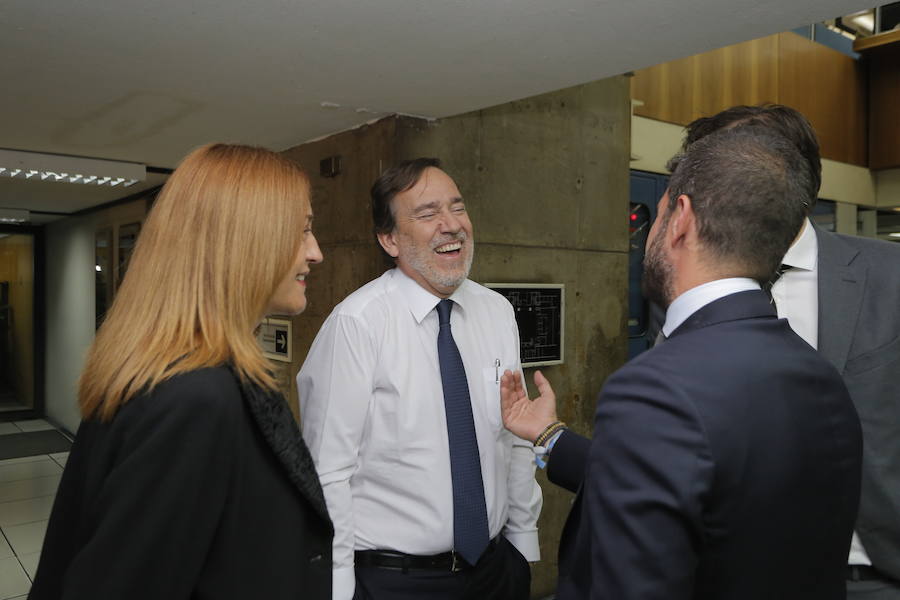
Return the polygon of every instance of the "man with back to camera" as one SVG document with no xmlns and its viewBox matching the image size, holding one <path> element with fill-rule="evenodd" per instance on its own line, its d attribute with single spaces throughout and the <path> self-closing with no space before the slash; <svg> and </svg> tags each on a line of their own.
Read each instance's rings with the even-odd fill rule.
<svg viewBox="0 0 900 600">
<path fill-rule="evenodd" d="M 529 561 L 538 560 L 537 521 L 543 497 L 534 477 L 531 444 L 515 438 L 502 426 L 499 401 L 500 376 L 506 368 L 520 369 L 518 333 L 511 306 L 502 296 L 467 279 L 474 252 L 473 229 L 458 187 L 434 159 L 422 158 L 404 162 L 382 174 L 372 187 L 372 209 L 377 241 L 397 266 L 359 289 L 336 307 L 319 332 L 297 377 L 304 436 L 314 458 L 334 526 L 334 599 L 528 599 L 530 583 Z"/>
<path fill-rule="evenodd" d="M 900 600 L 900 393 L 900 263 L 900 244 L 823 231 L 807 218 L 781 262 L 781 274 L 770 288 L 779 317 L 786 318 L 794 330 L 840 371 L 863 424 L 864 447 L 860 507 L 846 569 L 848 600 Z M 821 165 L 818 141 L 808 120 L 796 110 L 782 105 L 734 106 L 711 117 L 697 119 L 688 126 L 684 147 L 718 130 L 742 128 L 767 128 L 785 137 L 795 145 L 812 169 L 810 214 L 821 184 Z"/>
<path fill-rule="evenodd" d="M 678 160 L 648 237 L 643 285 L 646 296 L 666 308 L 665 341 L 629 362 L 607 380 L 598 400 L 593 440 L 581 438 L 556 421 L 553 389 L 538 371 L 534 378 L 542 395 L 529 402 L 518 376 L 508 371 L 503 378 L 503 419 L 510 430 L 546 450 L 549 479 L 578 493 L 561 539 L 558 599 L 842 600 L 845 594 L 844 567 L 859 498 L 861 431 L 852 402 L 836 370 L 778 318 L 760 284 L 773 273 L 804 219 L 812 172 L 790 141 L 765 130 L 720 131 L 690 145 Z"/>
</svg>

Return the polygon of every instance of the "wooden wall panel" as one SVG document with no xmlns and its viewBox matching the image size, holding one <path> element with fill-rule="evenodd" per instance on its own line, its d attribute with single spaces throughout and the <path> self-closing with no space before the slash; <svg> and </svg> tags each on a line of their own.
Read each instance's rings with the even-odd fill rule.
<svg viewBox="0 0 900 600">
<path fill-rule="evenodd" d="M 667 122 L 684 125 L 698 117 L 710 115 L 735 104 L 757 104 L 761 102 L 774 102 L 777 97 L 778 81 L 778 36 L 769 37 L 742 43 L 637 71 L 632 81 L 632 97 L 644 102 L 644 106 L 635 108 L 635 114 Z"/>
<path fill-rule="evenodd" d="M 776 101 L 778 90 L 778 71 L 776 67 L 778 55 L 778 44 L 777 35 L 768 37 L 723 48 L 696 56 L 696 83 L 692 119 L 714 114 L 726 108 L 739 104 L 756 104 Z"/>
<path fill-rule="evenodd" d="M 868 51 L 865 57 L 869 64 L 869 105 L 870 122 L 869 129 L 869 165 L 871 169 L 900 168 L 900 40 L 889 47 Z"/>
<path fill-rule="evenodd" d="M 635 114 L 670 123 L 683 124 L 692 120 L 694 85 L 694 69 L 695 57 L 686 58 L 665 63 L 637 71 L 631 81 L 632 91 L 632 98 L 642 101 L 645 105 L 635 108 Z"/>
<path fill-rule="evenodd" d="M 695 67 L 693 81 L 694 94 L 691 109 L 691 120 L 695 119 L 706 114 L 712 114 L 719 111 L 715 107 L 722 105 L 726 97 L 732 97 L 730 86 L 732 82 L 731 57 L 727 47 L 695 56 L 694 61 Z"/>
<path fill-rule="evenodd" d="M 822 157 L 861 166 L 867 166 L 867 137 L 865 95 L 865 77 L 863 68 L 858 62 L 842 53 L 792 33 L 781 33 L 780 37 L 779 62 L 779 102 L 797 109 L 807 117 L 815 129 L 819 140 Z"/>
<path fill-rule="evenodd" d="M 709 116 L 733 105 L 775 102 L 792 106 L 806 115 L 819 135 L 823 157 L 856 165 L 866 166 L 866 114 L 863 70 L 858 63 L 848 56 L 792 33 L 781 33 L 638 71 L 632 81 L 632 97 L 645 103 L 634 109 L 636 115 L 682 125 L 702 116 Z"/>
<path fill-rule="evenodd" d="M 734 46 L 734 51 L 740 53 L 741 61 L 738 71 L 745 70 L 749 71 L 749 77 L 735 77 L 733 85 L 739 94 L 730 105 L 736 104 L 738 99 L 748 99 L 751 104 L 758 104 L 766 102 L 773 102 L 778 96 L 779 81 L 778 72 L 773 66 L 777 64 L 779 49 L 778 41 L 776 36 L 769 36 L 749 44 Z"/>
</svg>

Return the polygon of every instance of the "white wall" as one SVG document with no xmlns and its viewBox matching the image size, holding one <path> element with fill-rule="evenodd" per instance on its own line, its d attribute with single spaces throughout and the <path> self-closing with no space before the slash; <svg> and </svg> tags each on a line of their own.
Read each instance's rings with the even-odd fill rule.
<svg viewBox="0 0 900 600">
<path fill-rule="evenodd" d="M 632 116 L 631 155 L 630 168 L 657 173 L 668 174 L 666 167 L 668 160 L 678 152 L 682 143 L 684 134 L 684 128 L 680 126 L 639 116 Z"/>
<path fill-rule="evenodd" d="M 47 418 L 74 433 L 80 421 L 77 405 L 77 380 L 82 369 L 85 353 L 93 338 L 95 330 L 95 260 L 94 241 L 95 223 L 93 217 L 68 218 L 46 225 L 46 287 L 47 307 L 45 396 Z"/>
</svg>

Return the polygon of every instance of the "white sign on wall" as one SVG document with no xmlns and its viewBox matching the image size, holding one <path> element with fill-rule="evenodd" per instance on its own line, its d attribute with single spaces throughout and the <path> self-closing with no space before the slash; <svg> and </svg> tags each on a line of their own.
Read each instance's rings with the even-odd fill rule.
<svg viewBox="0 0 900 600">
<path fill-rule="evenodd" d="M 285 362 L 291 362 L 292 358 L 292 332 L 291 321 L 287 320 L 265 318 L 260 326 L 257 334 L 257 338 L 263 350 L 264 355 L 269 359 Z"/>
</svg>

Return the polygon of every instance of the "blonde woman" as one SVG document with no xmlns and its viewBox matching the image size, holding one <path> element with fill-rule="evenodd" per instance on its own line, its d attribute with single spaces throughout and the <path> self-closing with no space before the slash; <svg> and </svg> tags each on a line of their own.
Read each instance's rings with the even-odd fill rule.
<svg viewBox="0 0 900 600">
<path fill-rule="evenodd" d="M 178 599 L 197 598 L 331 599 L 331 543 L 333 532 L 314 467 L 291 414 L 254 337 L 254 329 L 267 314 L 297 314 L 306 307 L 305 276 L 322 257 L 312 230 L 308 180 L 299 167 L 275 153 L 259 148 L 217 144 L 194 150 L 171 176 L 146 222 L 121 289 L 88 354 L 78 391 L 83 420 L 58 491 L 30 598 Z"/>
</svg>

